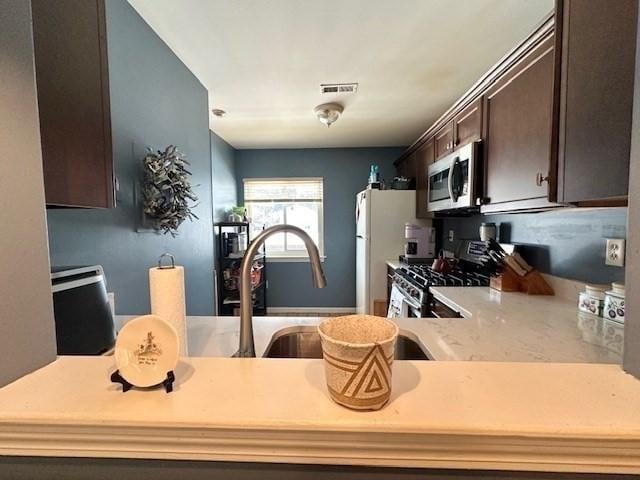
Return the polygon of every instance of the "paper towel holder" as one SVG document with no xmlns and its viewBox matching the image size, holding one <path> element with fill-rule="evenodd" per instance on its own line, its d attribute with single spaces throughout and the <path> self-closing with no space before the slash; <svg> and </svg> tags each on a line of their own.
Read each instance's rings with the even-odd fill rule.
<svg viewBox="0 0 640 480">
<path fill-rule="evenodd" d="M 172 254 L 168 253 L 164 253 L 159 257 L 158 262 L 158 269 L 174 269 L 175 267 L 175 258 Z M 163 259 L 166 257 L 170 258 L 171 264 L 169 265 L 162 265 Z"/>
</svg>

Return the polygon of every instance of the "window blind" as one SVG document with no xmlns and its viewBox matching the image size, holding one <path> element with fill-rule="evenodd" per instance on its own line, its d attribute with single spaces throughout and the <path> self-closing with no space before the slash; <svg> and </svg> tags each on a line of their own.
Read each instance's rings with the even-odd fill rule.
<svg viewBox="0 0 640 480">
<path fill-rule="evenodd" d="M 323 199 L 323 178 L 306 178 L 302 179 L 288 178 L 286 179 L 244 179 L 244 197 L 245 202 L 321 202 Z"/>
</svg>

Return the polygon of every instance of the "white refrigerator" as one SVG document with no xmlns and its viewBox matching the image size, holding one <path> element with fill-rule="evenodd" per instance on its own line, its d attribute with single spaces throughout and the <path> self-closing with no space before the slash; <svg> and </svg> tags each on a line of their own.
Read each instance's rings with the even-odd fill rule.
<svg viewBox="0 0 640 480">
<path fill-rule="evenodd" d="M 385 300 L 387 295 L 386 261 L 396 259 L 404 252 L 404 227 L 407 222 L 431 227 L 431 221 L 416 219 L 416 192 L 412 190 L 366 190 L 357 194 L 356 199 L 356 307 L 358 313 L 372 314 L 374 300 Z"/>
</svg>

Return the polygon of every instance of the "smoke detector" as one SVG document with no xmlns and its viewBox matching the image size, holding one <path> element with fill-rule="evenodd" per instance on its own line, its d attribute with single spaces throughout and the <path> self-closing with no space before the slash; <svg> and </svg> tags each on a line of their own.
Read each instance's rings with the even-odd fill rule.
<svg viewBox="0 0 640 480">
<path fill-rule="evenodd" d="M 327 103 L 315 107 L 314 112 L 320 122 L 324 124 L 328 127 L 338 119 L 344 110 L 343 106 L 337 103 Z"/>
</svg>

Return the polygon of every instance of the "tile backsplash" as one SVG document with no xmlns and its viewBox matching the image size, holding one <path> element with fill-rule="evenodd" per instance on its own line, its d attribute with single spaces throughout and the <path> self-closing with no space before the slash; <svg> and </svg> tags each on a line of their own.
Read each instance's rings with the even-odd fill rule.
<svg viewBox="0 0 640 480">
<path fill-rule="evenodd" d="M 479 226 L 483 222 L 496 222 L 500 242 L 519 244 L 525 259 L 541 271 L 560 277 L 595 283 L 608 283 L 614 281 L 624 281 L 624 268 L 605 266 L 605 252 L 606 238 L 626 238 L 627 208 L 565 208 L 546 212 L 496 215 L 475 215 L 470 217 L 442 219 L 439 223 L 440 246 L 448 250 L 457 251 L 460 239 L 479 239 Z M 449 232 L 453 230 L 454 242 L 449 241 Z"/>
</svg>

